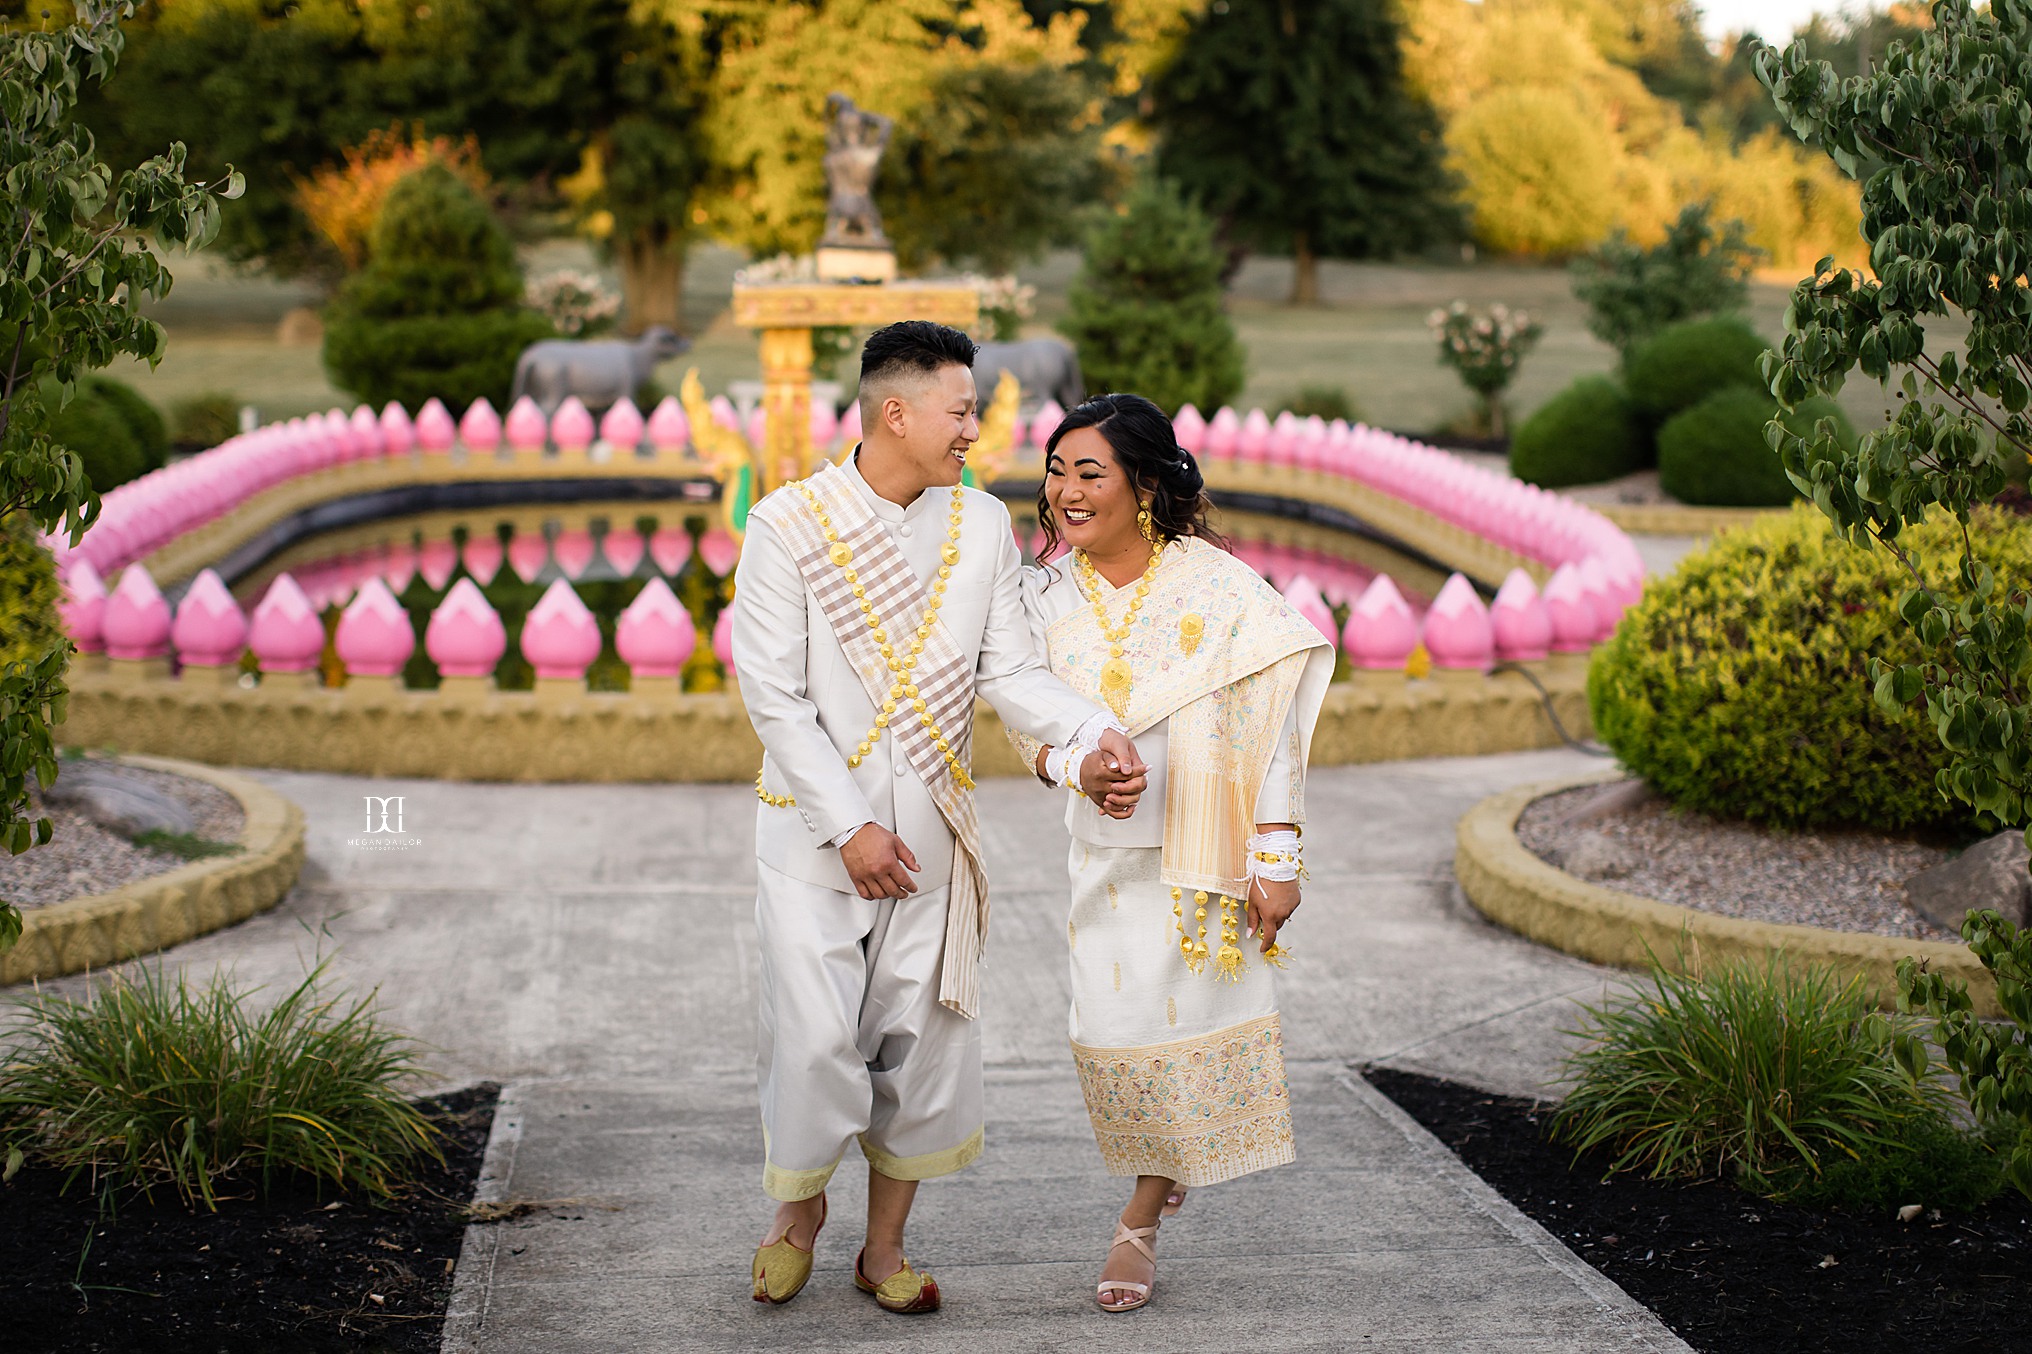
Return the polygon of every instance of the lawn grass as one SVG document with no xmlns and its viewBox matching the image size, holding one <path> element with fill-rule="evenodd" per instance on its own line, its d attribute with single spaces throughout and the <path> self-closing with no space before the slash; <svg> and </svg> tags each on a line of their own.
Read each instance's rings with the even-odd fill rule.
<svg viewBox="0 0 2032 1354">
<path fill-rule="evenodd" d="M 1499 262 L 1454 265 L 1322 263 L 1322 305 L 1298 309 L 1285 304 L 1292 268 L 1287 260 L 1259 258 L 1244 264 L 1230 292 L 1230 309 L 1249 354 L 1248 382 L 1236 405 L 1278 411 L 1307 385 L 1344 388 L 1368 422 L 1400 430 L 1427 431 L 1457 420 L 1472 407 L 1468 392 L 1437 360 L 1425 320 L 1430 310 L 1459 298 L 1480 306 L 1499 301 L 1529 311 L 1545 325 L 1545 337 L 1525 362 L 1511 395 L 1512 414 L 1522 417 L 1579 374 L 1612 369 L 1615 354 L 1588 333 L 1561 266 Z M 170 331 L 169 353 L 157 369 L 126 362 L 112 369 L 164 409 L 191 395 L 222 390 L 258 407 L 265 421 L 352 403 L 328 382 L 317 346 L 282 346 L 276 332 L 286 311 L 319 302 L 312 288 L 241 271 L 202 255 L 168 260 L 178 279 L 174 292 L 150 311 Z M 695 347 L 656 373 L 663 387 L 674 392 L 686 369 L 696 366 L 709 393 L 760 376 L 755 335 L 732 324 L 726 310 L 740 253 L 706 245 L 694 250 L 687 272 L 685 322 Z M 1038 288 L 1037 311 L 1026 332 L 1049 335 L 1078 266 L 1078 255 L 1060 251 L 1019 272 Z M 552 241 L 524 251 L 532 273 L 564 267 L 594 268 L 612 277 L 579 241 Z M 1768 339 L 1780 336 L 1788 286 L 1762 279 L 1752 285 L 1750 319 Z M 1880 424 L 1890 403 L 1873 383 L 1856 382 L 1842 392 L 1841 403 L 1860 428 Z"/>
</svg>

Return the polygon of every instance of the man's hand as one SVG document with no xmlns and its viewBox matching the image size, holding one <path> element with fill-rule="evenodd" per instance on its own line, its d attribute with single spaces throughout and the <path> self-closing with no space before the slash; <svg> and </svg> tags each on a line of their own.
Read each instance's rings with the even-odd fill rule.
<svg viewBox="0 0 2032 1354">
<path fill-rule="evenodd" d="M 1086 756 L 1079 770 L 1080 789 L 1101 814 L 1119 819 L 1129 818 L 1147 785 L 1147 767 L 1139 766 L 1131 773 L 1117 759 L 1104 752 L 1095 751 Z"/>
<path fill-rule="evenodd" d="M 920 868 L 914 855 L 900 837 L 872 821 L 863 827 L 840 848 L 842 861 L 861 897 L 869 900 L 906 897 L 918 890 L 910 875 Z"/>
<path fill-rule="evenodd" d="M 1249 934 L 1261 937 L 1260 950 L 1266 953 L 1276 941 L 1277 932 L 1289 919 L 1300 903 L 1300 886 L 1298 881 L 1269 881 L 1259 878 L 1252 880 L 1247 903 L 1247 918 Z"/>
<path fill-rule="evenodd" d="M 1103 814 L 1120 819 L 1127 819 L 1132 815 L 1138 799 L 1147 785 L 1147 764 L 1140 758 L 1132 741 L 1124 733 L 1108 729 L 1099 738 L 1099 752 L 1087 758 L 1087 765 L 1097 765 L 1112 778 L 1102 785 L 1099 794 L 1088 780 L 1087 767 L 1083 766 L 1081 776 L 1082 790 Z"/>
</svg>

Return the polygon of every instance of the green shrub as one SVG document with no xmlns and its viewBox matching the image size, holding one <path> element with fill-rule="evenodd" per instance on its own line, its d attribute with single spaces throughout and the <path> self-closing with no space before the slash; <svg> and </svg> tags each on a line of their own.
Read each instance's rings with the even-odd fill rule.
<svg viewBox="0 0 2032 1354">
<path fill-rule="evenodd" d="M 1762 1193 L 1797 1191 L 1835 1161 L 1883 1154 L 1920 1126 L 1942 1123 L 1950 1098 L 1935 1079 L 1914 1080 L 1895 1060 L 1890 1047 L 1904 1022 L 1877 1013 L 1859 975 L 1842 984 L 1819 966 L 1793 967 L 1775 956 L 1760 967 L 1739 961 L 1721 965 L 1704 975 L 1671 972 L 1654 963 L 1646 991 L 1614 995 L 1586 1011 L 1578 1034 L 1588 1042 L 1564 1063 L 1573 1085 L 1550 1124 L 1554 1140 L 1612 1156 L 1610 1172 L 1639 1171 L 1653 1179 L 1727 1178 Z"/>
<path fill-rule="evenodd" d="M 1361 421 L 1360 409 L 1343 386 L 1319 384 L 1304 386 L 1286 402 L 1284 408 L 1299 418 L 1319 417 L 1330 422 L 1337 419 L 1352 423 Z"/>
<path fill-rule="evenodd" d="M 1770 396 L 1759 390 L 1737 387 L 1718 391 L 1670 418 L 1659 431 L 1657 441 L 1660 488 L 1681 502 L 1707 506 L 1781 506 L 1798 497 L 1779 456 L 1767 443 L 1765 429 L 1775 414 L 1794 432 L 1809 433 L 1820 418 L 1831 418 L 1844 445 L 1854 443 L 1854 430 L 1838 407 L 1826 398 L 1816 397 L 1801 403 L 1795 411 L 1781 414 Z"/>
<path fill-rule="evenodd" d="M 1574 260 L 1569 269 L 1575 297 L 1588 307 L 1587 327 L 1594 335 L 1618 350 L 1626 363 L 1639 345 L 1671 324 L 1707 315 L 1740 310 L 1747 300 L 1749 268 L 1760 252 L 1750 244 L 1745 224 L 1734 219 L 1715 226 L 1708 202 L 1686 206 L 1661 242 L 1648 248 L 1637 246 L 1619 228 L 1592 250 Z"/>
<path fill-rule="evenodd" d="M 0 1065 L 0 1127 L 14 1152 L 111 1187 L 172 1185 L 185 1202 L 215 1208 L 221 1181 L 258 1179 L 264 1188 L 288 1173 L 304 1173 L 338 1186 L 386 1196 L 400 1181 L 402 1164 L 419 1151 L 435 1152 L 434 1130 L 395 1088 L 416 1070 L 413 1042 L 382 1029 L 365 1000 L 348 1005 L 320 993 L 321 967 L 265 1013 L 219 976 L 200 989 L 153 969 L 135 979 L 111 978 L 77 1001 L 39 994 L 25 1009 L 24 1037 Z"/>
<path fill-rule="evenodd" d="M 32 524 L 20 514 L 0 515 L 0 672 L 17 663 L 32 662 L 42 657 L 64 634 L 56 609 L 60 589 L 53 559 L 37 540 Z"/>
<path fill-rule="evenodd" d="M 324 360 L 335 382 L 376 407 L 392 399 L 413 408 L 435 395 L 457 412 L 481 396 L 505 408 L 517 359 L 526 345 L 554 335 L 549 319 L 525 305 L 521 273 L 508 234 L 470 186 L 444 165 L 434 162 L 407 175 L 391 189 L 371 236 L 369 263 L 343 285 L 327 312 Z"/>
<path fill-rule="evenodd" d="M 129 385 L 102 375 L 86 376 L 79 384 L 81 394 L 104 402 L 128 429 L 141 453 L 144 473 L 166 465 L 170 446 L 165 420 L 152 404 Z"/>
<path fill-rule="evenodd" d="M 1744 387 L 1761 392 L 1765 389 L 1757 360 L 1769 346 L 1745 321 L 1732 317 L 1719 317 L 1675 325 L 1657 334 L 1633 353 L 1624 376 L 1632 403 L 1643 416 L 1657 424 L 1725 388 Z"/>
<path fill-rule="evenodd" d="M 117 407 L 82 384 L 65 407 L 57 410 L 53 390 L 46 394 L 46 407 L 50 408 L 49 429 L 52 439 L 78 455 L 93 490 L 102 494 L 143 474 L 148 468 L 146 453 Z"/>
<path fill-rule="evenodd" d="M 1511 470 L 1518 478 L 1548 488 L 1610 480 L 1639 469 L 1644 462 L 1643 441 L 1632 406 L 1622 389 L 1606 375 L 1582 376 L 1538 408 L 1515 432 L 1510 449 Z"/>
<path fill-rule="evenodd" d="M 238 433 L 240 400 L 230 393 L 213 391 L 191 396 L 177 402 L 171 409 L 172 440 L 175 445 L 192 450 L 209 449 L 228 440 Z"/>
<path fill-rule="evenodd" d="M 1131 193 L 1121 212 L 1103 217 L 1088 236 L 1082 270 L 1071 289 L 1062 331 L 1076 346 L 1089 390 L 1138 393 L 1172 412 L 1189 402 L 1204 410 L 1225 405 L 1243 386 L 1244 352 L 1223 304 L 1223 255 L 1216 242 L 1212 223 L 1169 182 L 1146 178 Z"/>
<path fill-rule="evenodd" d="M 1889 1141 L 1868 1148 L 1855 1157 L 1839 1156 L 1827 1160 L 1818 1176 L 1802 1171 L 1794 1173 L 1789 1194 L 1802 1204 L 1885 1216 L 1910 1203 L 1965 1213 L 1979 1207 L 2004 1188 L 2004 1156 L 1982 1135 L 1964 1131 L 1944 1114 L 1931 1111 L 1900 1122 L 1889 1133 Z M 1986 1135 L 2001 1141 L 2001 1133 Z"/>
<path fill-rule="evenodd" d="M 1879 709 L 1866 670 L 1871 654 L 1894 664 L 1919 662 L 1920 641 L 1896 612 L 1898 596 L 1910 584 L 1888 553 L 1855 551 L 1834 538 L 1825 522 L 1802 504 L 1790 514 L 1721 535 L 1663 579 L 1655 580 L 1594 657 L 1587 684 L 1594 729 L 1626 766 L 1684 809 L 1789 827 L 1842 823 L 1892 831 L 1969 825 L 1970 811 L 1941 797 L 1934 783 L 1947 757 L 1922 711 Z M 2032 584 L 2032 524 L 1985 508 L 1974 513 L 1969 528 L 2006 588 Z M 1907 529 L 1901 538 L 1940 568 L 1952 567 L 1959 529 L 1950 521 Z"/>
</svg>

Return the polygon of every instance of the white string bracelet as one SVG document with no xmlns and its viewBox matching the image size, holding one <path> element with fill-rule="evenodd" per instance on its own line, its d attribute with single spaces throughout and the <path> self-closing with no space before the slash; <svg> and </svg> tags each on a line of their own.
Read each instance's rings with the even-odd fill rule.
<svg viewBox="0 0 2032 1354">
<path fill-rule="evenodd" d="M 1053 751 L 1046 759 L 1046 770 L 1054 785 L 1081 793 L 1078 777 L 1078 773 L 1086 755 L 1087 750 L 1074 743 Z"/>
<path fill-rule="evenodd" d="M 1301 842 L 1297 833 L 1289 828 L 1250 836 L 1246 842 L 1248 879 L 1270 882 L 1286 882 L 1299 879 L 1304 873 Z"/>
</svg>

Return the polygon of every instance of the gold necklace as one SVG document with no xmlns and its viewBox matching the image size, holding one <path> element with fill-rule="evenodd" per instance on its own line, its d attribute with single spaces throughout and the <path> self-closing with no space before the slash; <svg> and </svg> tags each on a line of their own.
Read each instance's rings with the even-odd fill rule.
<svg viewBox="0 0 2032 1354">
<path fill-rule="evenodd" d="M 1091 605 L 1103 638 L 1110 646 L 1110 656 L 1103 664 L 1100 676 L 1101 695 L 1119 719 L 1126 717 L 1133 686 L 1132 666 L 1124 656 L 1124 646 L 1139 610 L 1149 593 L 1152 579 L 1161 559 L 1164 543 L 1160 540 L 1153 542 L 1150 559 L 1137 584 L 1131 601 L 1118 627 L 1110 625 L 1101 591 L 1101 579 L 1084 550 L 1074 550 L 1074 556 L 1079 583 Z"/>
<path fill-rule="evenodd" d="M 959 558 L 958 542 L 964 510 L 964 486 L 954 485 L 951 496 L 947 540 L 941 548 L 941 562 L 931 585 L 927 607 L 909 642 L 907 653 L 899 656 L 881 618 L 876 613 L 852 564 L 852 549 L 841 541 L 822 503 L 804 480 L 794 483 L 817 518 L 829 547 L 829 558 L 850 585 L 871 636 L 892 675 L 892 683 L 872 725 L 848 759 L 849 768 L 857 768 L 879 740 L 903 701 L 908 701 L 963 790 L 975 789 L 973 778 L 954 753 L 949 740 L 938 728 L 914 680 L 914 669 L 936 621 L 953 568 Z"/>
</svg>

